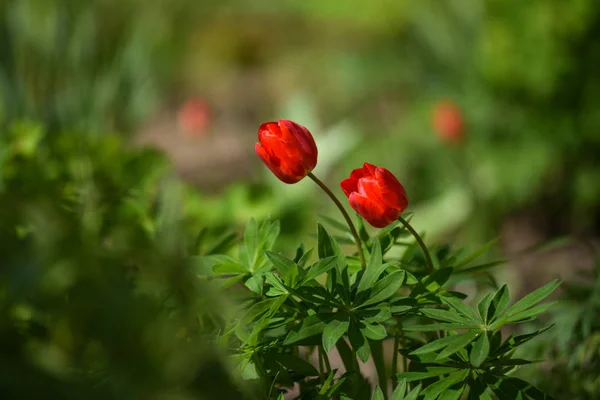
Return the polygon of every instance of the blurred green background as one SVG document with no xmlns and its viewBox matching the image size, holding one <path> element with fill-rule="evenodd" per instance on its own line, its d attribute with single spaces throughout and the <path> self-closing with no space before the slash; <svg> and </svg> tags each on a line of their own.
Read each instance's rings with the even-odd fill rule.
<svg viewBox="0 0 600 400">
<path fill-rule="evenodd" d="M 449 241 L 472 248 L 499 237 L 489 256 L 509 260 L 495 272 L 497 282 L 507 281 L 522 294 L 557 275 L 570 280 L 579 270 L 590 283 L 598 249 L 600 214 L 600 6 L 593 0 L 552 1 L 542 0 L 318 0 L 291 1 L 193 0 L 148 1 L 2 0 L 0 10 L 0 313 L 0 393 L 7 398 L 131 398 L 183 399 L 192 398 L 241 398 L 226 360 L 207 339 L 219 326 L 230 305 L 205 282 L 195 280 L 196 256 L 227 251 L 232 244 L 227 229 L 239 230 L 250 217 L 282 219 L 281 251 L 291 251 L 301 240 L 310 243 L 318 213 L 337 217 L 336 210 L 309 180 L 288 186 L 276 180 L 252 152 L 259 123 L 286 117 L 309 127 L 319 146 L 319 161 L 315 173 L 342 195 L 337 183 L 365 161 L 391 169 L 407 189 L 414 225 L 433 243 Z M 547 335 L 542 357 L 554 357 L 565 380 L 575 364 L 564 361 L 565 343 L 587 343 L 599 327 L 591 325 L 580 335 L 571 335 L 580 320 Z M 459 141 L 444 140 L 435 126 L 435 109 L 442 101 L 456 105 L 462 125 Z M 573 399 L 600 396 L 600 379 L 593 373 L 577 378 L 586 383 L 568 393 Z M 541 386 L 552 365 L 533 372 Z M 589 303 L 595 292 L 569 301 Z M 598 353 L 583 361 L 598 365 Z"/>
</svg>

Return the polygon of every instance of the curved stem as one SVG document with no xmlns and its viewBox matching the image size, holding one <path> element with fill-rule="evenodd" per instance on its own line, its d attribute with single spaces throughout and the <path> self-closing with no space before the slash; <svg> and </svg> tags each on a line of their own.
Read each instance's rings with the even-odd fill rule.
<svg viewBox="0 0 600 400">
<path fill-rule="evenodd" d="M 329 196 L 336 205 L 341 212 L 348 225 L 355 240 L 357 247 L 358 252 L 362 267 L 364 269 L 366 268 L 366 264 L 362 247 L 362 242 L 354 225 L 350 217 L 340 202 L 332 191 L 320 180 L 311 172 L 307 175 Z"/>
<path fill-rule="evenodd" d="M 432 260 L 429 252 L 425 244 L 420 236 L 406 220 L 400 216 L 398 219 L 404 226 L 415 238 L 422 250 L 426 259 L 430 273 L 434 272 L 434 268 Z"/>
</svg>

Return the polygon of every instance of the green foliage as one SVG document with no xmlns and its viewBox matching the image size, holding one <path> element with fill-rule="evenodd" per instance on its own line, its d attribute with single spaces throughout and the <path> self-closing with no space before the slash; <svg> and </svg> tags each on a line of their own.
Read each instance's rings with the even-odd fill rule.
<svg viewBox="0 0 600 400">
<path fill-rule="evenodd" d="M 170 177 L 171 173 L 162 157 L 151 151 L 131 151 L 112 135 L 94 139 L 61 134 L 46 135 L 44 127 L 33 123 L 16 123 L 0 134 L 0 252 L 2 259 L 0 274 L 0 345 L 2 353 L 0 386 L 3 398 L 94 399 L 140 398 L 243 398 L 216 343 L 216 332 L 223 328 L 228 302 L 214 286 L 196 277 L 203 268 L 193 256 L 207 257 L 214 251 L 227 251 L 231 245 L 231 235 L 205 228 L 196 241 L 192 239 L 199 230 L 193 216 L 182 214 L 186 193 L 184 186 Z"/>
<path fill-rule="evenodd" d="M 518 347 L 542 333 L 545 329 L 525 335 L 502 338 L 501 329 L 507 325 L 533 320 L 551 304 L 538 305 L 560 285 L 559 280 L 549 283 L 508 307 L 509 293 L 506 285 L 484 297 L 475 310 L 461 301 L 466 296 L 450 290 L 449 282 L 458 275 L 471 280 L 470 265 L 482 251 L 464 258 L 458 253 L 447 252 L 445 257 L 438 257 L 437 269 L 429 270 L 423 259 L 414 253 L 399 260 L 387 256 L 388 251 L 397 246 L 393 241 L 383 249 L 381 244 L 390 235 L 401 236 L 403 229 L 393 226 L 373 238 L 362 235 L 369 256 L 365 269 L 351 270 L 350 261 L 355 255 L 344 256 L 335 238 L 320 223 L 317 228 L 317 261 L 307 264 L 304 246 L 299 247 L 293 260 L 270 250 L 276 237 L 276 223 L 268 220 L 259 225 L 252 219 L 247 226 L 239 262 L 232 258 L 226 262 L 248 266 L 239 271 L 251 292 L 243 306 L 243 312 L 228 323 L 223 339 L 234 351 L 241 372 L 250 369 L 257 372 L 250 377 L 263 381 L 265 390 L 290 388 L 295 382 L 300 384 L 300 398 L 329 396 L 352 399 L 387 398 L 386 388 L 389 375 L 380 347 L 384 339 L 401 336 L 402 349 L 395 348 L 410 365 L 409 369 L 391 376 L 400 383 L 391 398 L 458 399 L 464 392 L 475 398 L 507 398 L 517 392 L 523 398 L 540 398 L 541 392 L 519 379 L 508 375 L 517 367 L 531 362 L 513 356 Z M 358 363 L 368 361 L 373 356 L 381 384 L 373 392 L 358 370 Z M 346 373 L 340 377 L 324 360 L 335 346 L 339 351 Z M 304 356 L 307 361 L 316 350 L 320 371 L 299 366 Z M 296 360 L 294 365 L 280 362 L 281 356 Z M 244 262 L 248 254 L 261 262 Z M 215 263 L 213 273 L 223 268 Z M 338 223 L 327 222 L 341 229 Z M 409 385 L 414 388 L 406 394 Z"/>
</svg>

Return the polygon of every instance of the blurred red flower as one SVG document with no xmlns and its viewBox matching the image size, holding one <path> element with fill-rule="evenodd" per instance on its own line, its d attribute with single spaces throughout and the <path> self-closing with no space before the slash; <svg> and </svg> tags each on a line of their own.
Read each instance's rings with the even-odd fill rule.
<svg viewBox="0 0 600 400">
<path fill-rule="evenodd" d="M 373 226 L 379 228 L 385 227 L 397 219 L 408 206 L 408 199 L 404 188 L 392 173 L 386 169 L 381 167 L 377 167 L 365 162 L 363 167 L 358 169 L 353 170 L 349 178 L 342 181 L 341 184 L 342 189 L 348 198 L 352 208 L 368 222 Z"/>
<path fill-rule="evenodd" d="M 461 110 L 456 104 L 449 100 L 445 100 L 437 103 L 434 108 L 433 113 L 433 128 L 442 141 L 457 143 L 462 139 L 464 134 L 463 117 Z"/>
<path fill-rule="evenodd" d="M 180 108 L 178 112 L 178 127 L 188 136 L 199 136 L 210 126 L 211 120 L 211 113 L 210 108 L 206 102 L 201 98 L 195 97 L 187 100 Z"/>
<path fill-rule="evenodd" d="M 258 143 L 255 144 L 255 150 L 257 154 L 265 164 L 279 179 L 285 183 L 292 184 L 298 182 L 314 169 L 316 165 L 318 152 L 314 139 L 308 129 L 290 120 L 281 119 L 277 122 L 267 122 L 260 125 L 258 133 Z"/>
</svg>

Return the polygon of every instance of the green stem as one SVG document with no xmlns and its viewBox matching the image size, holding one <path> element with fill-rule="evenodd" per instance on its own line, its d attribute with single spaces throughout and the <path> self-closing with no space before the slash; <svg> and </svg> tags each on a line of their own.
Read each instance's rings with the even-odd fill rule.
<svg viewBox="0 0 600 400">
<path fill-rule="evenodd" d="M 400 319 L 398 319 L 398 323 L 399 323 L 398 327 L 400 332 L 400 342 L 404 350 L 406 347 L 406 338 L 404 332 L 402 323 Z M 407 357 L 403 355 L 402 359 L 403 367 L 403 371 L 401 372 L 408 372 L 408 361 Z"/>
<path fill-rule="evenodd" d="M 420 246 L 423 252 L 427 262 L 430 274 L 435 271 L 432 260 L 429 252 L 424 242 L 418 233 L 414 229 L 405 219 L 400 216 L 398 219 L 405 227 L 414 237 Z"/>
<path fill-rule="evenodd" d="M 400 331 L 401 331 L 400 327 L 401 323 L 399 318 L 396 318 L 396 329 L 395 333 L 393 349 L 392 368 L 391 376 L 392 380 L 393 389 L 396 389 L 398 382 L 396 378 L 397 370 L 398 354 L 400 338 Z"/>
<path fill-rule="evenodd" d="M 340 202 L 332 191 L 320 180 L 311 172 L 307 175 L 329 196 L 341 212 L 348 225 L 355 240 L 359 256 L 361 263 L 363 269 L 366 269 L 366 265 L 363 251 L 362 246 L 362 242 L 354 225 L 350 217 Z"/>
</svg>

